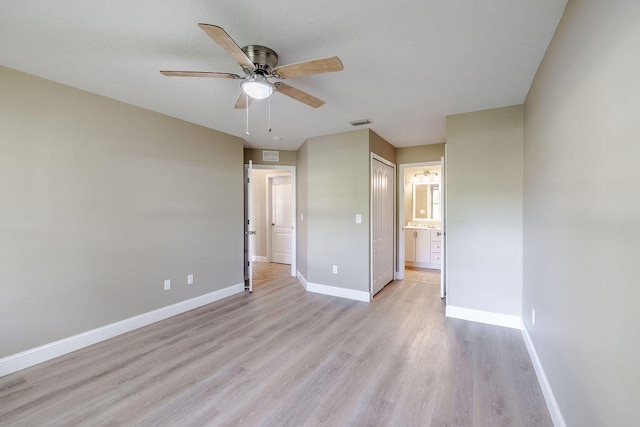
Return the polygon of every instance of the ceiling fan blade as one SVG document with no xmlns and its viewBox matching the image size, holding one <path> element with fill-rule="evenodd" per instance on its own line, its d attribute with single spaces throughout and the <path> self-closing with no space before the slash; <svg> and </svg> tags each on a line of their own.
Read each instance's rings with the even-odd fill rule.
<svg viewBox="0 0 640 427">
<path fill-rule="evenodd" d="M 245 109 L 251 104 L 252 100 L 253 99 L 246 94 L 246 93 L 242 92 L 241 93 L 234 107 L 236 109 Z"/>
<path fill-rule="evenodd" d="M 237 79 L 241 77 L 239 75 L 230 73 L 212 72 L 185 71 L 166 71 L 164 70 L 159 72 L 166 76 L 191 77 L 199 77 L 220 78 L 224 78 Z"/>
<path fill-rule="evenodd" d="M 332 57 L 317 59 L 276 67 L 272 72 L 275 77 L 284 79 L 322 73 L 340 71 L 344 69 L 343 64 L 337 56 Z"/>
<path fill-rule="evenodd" d="M 276 91 L 308 105 L 314 108 L 318 108 L 325 104 L 325 101 L 320 99 L 301 90 L 282 82 L 278 82 L 273 85 L 275 85 Z"/>
<path fill-rule="evenodd" d="M 203 30 L 238 63 L 243 67 L 254 69 L 255 65 L 229 35 L 221 27 L 209 24 L 199 23 L 198 26 Z"/>
</svg>

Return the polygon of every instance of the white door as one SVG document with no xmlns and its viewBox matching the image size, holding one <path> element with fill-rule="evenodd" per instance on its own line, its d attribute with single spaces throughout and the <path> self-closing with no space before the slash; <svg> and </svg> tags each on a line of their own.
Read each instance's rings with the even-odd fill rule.
<svg viewBox="0 0 640 427">
<path fill-rule="evenodd" d="M 292 223 L 291 190 L 291 176 L 278 176 L 270 178 L 271 224 L 271 256 L 270 258 L 271 262 L 286 264 L 291 264 L 292 256 Z"/>
<path fill-rule="evenodd" d="M 255 251 L 255 228 L 253 224 L 252 225 L 249 219 L 253 217 L 252 212 L 252 161 L 250 161 L 246 169 L 245 186 L 245 207 L 246 205 L 244 222 L 245 244 L 245 257 L 244 261 L 245 271 L 245 290 L 252 292 L 253 280 L 252 264 Z"/>
<path fill-rule="evenodd" d="M 445 179 L 446 181 L 445 166 L 445 157 L 441 157 L 441 181 L 440 188 L 441 228 L 442 232 L 441 239 L 441 298 L 446 298 L 446 202 L 445 198 L 446 194 L 446 186 Z"/>
<path fill-rule="evenodd" d="M 394 219 L 395 173 L 394 168 L 373 158 L 371 174 L 371 190 L 372 204 L 371 209 L 372 269 L 372 295 L 374 295 L 393 279 L 394 259 Z"/>
</svg>

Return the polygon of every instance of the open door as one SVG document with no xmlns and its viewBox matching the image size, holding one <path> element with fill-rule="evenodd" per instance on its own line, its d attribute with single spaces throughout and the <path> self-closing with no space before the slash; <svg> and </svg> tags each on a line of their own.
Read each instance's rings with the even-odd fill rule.
<svg viewBox="0 0 640 427">
<path fill-rule="evenodd" d="M 444 155 L 441 159 L 441 179 L 440 198 L 441 203 L 440 207 L 441 211 L 441 280 L 441 299 L 446 297 L 446 220 L 446 178 L 445 159 Z"/>
<path fill-rule="evenodd" d="M 253 291 L 253 276 L 252 264 L 255 251 L 254 246 L 254 237 L 256 233 L 252 224 L 251 225 L 252 211 L 252 162 L 251 159 L 246 167 L 245 188 L 245 219 L 244 223 L 245 245 L 245 290 Z"/>
</svg>

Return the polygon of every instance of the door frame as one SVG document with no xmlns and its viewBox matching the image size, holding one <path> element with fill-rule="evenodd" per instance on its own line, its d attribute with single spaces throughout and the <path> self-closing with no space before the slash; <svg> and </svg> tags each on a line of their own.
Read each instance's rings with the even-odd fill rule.
<svg viewBox="0 0 640 427">
<path fill-rule="evenodd" d="M 373 266 L 373 211 L 373 186 L 371 185 L 371 181 L 373 169 L 373 161 L 376 160 L 392 168 L 393 172 L 392 175 L 397 181 L 397 166 L 390 161 L 372 152 L 370 160 L 369 183 L 369 196 L 370 200 L 369 223 L 369 240 L 370 258 L 369 273 L 370 277 L 369 284 L 369 288 L 370 302 L 373 298 L 373 283 L 374 279 Z M 397 261 L 397 234 L 395 225 L 397 222 L 397 218 L 396 214 L 397 210 L 397 196 L 396 185 L 393 186 L 394 195 L 392 196 L 393 202 L 393 253 L 393 279 L 395 279 L 395 272 L 397 269 L 396 259 Z"/>
<path fill-rule="evenodd" d="M 435 166 L 442 165 L 442 160 L 434 161 L 411 163 L 400 164 L 398 170 L 397 182 L 398 192 L 398 212 L 397 231 L 398 239 L 396 273 L 395 280 L 403 280 L 405 273 L 405 240 L 404 232 L 405 222 L 404 224 L 405 212 L 404 205 L 405 195 L 404 180 L 405 170 L 409 168 Z M 444 191 L 446 191 L 446 183 L 444 186 Z M 441 221 L 444 226 L 444 221 L 442 218 Z M 441 268 L 444 268 L 444 264 L 441 264 Z M 441 194 L 443 192 L 441 188 Z"/>
<path fill-rule="evenodd" d="M 291 193 L 295 192 L 295 188 L 293 186 L 293 181 L 292 174 L 288 171 L 286 172 L 276 172 L 272 174 L 267 174 L 265 177 L 265 200 L 266 204 L 265 208 L 266 220 L 265 224 L 267 229 L 266 234 L 266 254 L 267 262 L 272 262 L 272 231 L 269 224 L 271 223 L 273 215 L 272 191 L 273 179 L 280 177 L 291 177 Z M 292 214 L 291 218 L 292 222 L 292 227 L 296 220 L 295 213 L 295 209 L 292 205 Z M 292 246 L 292 264 L 293 262 L 293 244 Z M 292 203 L 294 198 L 292 194 Z M 293 234 L 293 227 L 292 232 Z"/>
<path fill-rule="evenodd" d="M 251 165 L 253 170 L 259 169 L 263 170 L 286 171 L 290 172 L 291 176 L 291 197 L 292 219 L 292 226 L 291 245 L 292 253 L 291 272 L 291 276 L 296 277 L 297 267 L 297 252 L 296 241 L 297 243 L 296 200 L 297 187 L 296 184 L 296 166 L 274 165 L 269 165 L 255 164 Z M 244 167 L 248 167 L 247 163 Z M 267 256 L 270 256 L 269 251 Z"/>
</svg>

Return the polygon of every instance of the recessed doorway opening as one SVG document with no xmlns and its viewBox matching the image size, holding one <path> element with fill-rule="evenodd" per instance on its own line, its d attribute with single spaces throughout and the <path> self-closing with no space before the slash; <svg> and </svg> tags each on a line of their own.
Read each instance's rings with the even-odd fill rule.
<svg viewBox="0 0 640 427">
<path fill-rule="evenodd" d="M 257 283 L 273 278 L 273 274 L 285 276 L 296 276 L 296 230 L 295 223 L 296 201 L 295 166 L 245 165 L 250 172 L 251 178 L 247 183 L 250 200 L 245 200 L 246 210 L 245 214 L 249 232 L 245 241 L 246 262 L 245 267 L 245 279 Z M 248 289 L 253 289 L 251 284 Z"/>
</svg>

